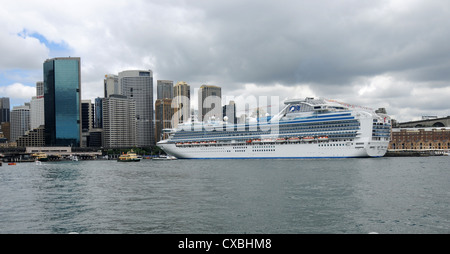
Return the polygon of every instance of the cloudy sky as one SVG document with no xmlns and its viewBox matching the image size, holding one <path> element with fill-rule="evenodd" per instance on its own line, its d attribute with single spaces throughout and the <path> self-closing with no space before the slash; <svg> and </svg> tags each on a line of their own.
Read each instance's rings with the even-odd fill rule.
<svg viewBox="0 0 450 254">
<path fill-rule="evenodd" d="M 154 74 L 154 85 L 158 79 L 189 82 L 192 92 L 203 84 L 222 86 L 223 97 L 252 96 L 279 96 L 281 101 L 287 98 L 323 97 L 374 108 L 385 107 L 390 115 L 400 121 L 420 119 L 422 115 L 450 116 L 450 0 L 393 0 L 389 1 L 333 0 L 282 0 L 278 1 L 214 0 L 171 1 L 127 0 L 105 1 L 101 0 L 75 1 L 57 0 L 20 0 L 8 1 L 0 0 L 0 97 L 10 97 L 12 105 L 21 105 L 35 94 L 35 83 L 42 80 L 42 66 L 45 59 L 62 56 L 82 57 L 82 100 L 103 96 L 103 79 L 105 74 L 115 74 L 126 69 L 151 69 Z"/>
</svg>

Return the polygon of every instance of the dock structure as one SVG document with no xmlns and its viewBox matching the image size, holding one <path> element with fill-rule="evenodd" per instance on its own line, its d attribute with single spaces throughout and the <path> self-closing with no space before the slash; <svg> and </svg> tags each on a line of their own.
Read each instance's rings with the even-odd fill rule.
<svg viewBox="0 0 450 254">
<path fill-rule="evenodd" d="M 2 161 L 7 162 L 31 162 L 35 161 L 32 155 L 38 153 L 46 153 L 50 160 L 61 160 L 66 158 L 70 158 L 75 156 L 81 160 L 93 160 L 102 155 L 102 151 L 72 151 L 72 147 L 27 147 L 23 149 L 17 149 L 5 152 L 0 156 Z"/>
<path fill-rule="evenodd" d="M 431 156 L 445 156 L 449 155 L 450 150 L 446 149 L 388 149 L 387 153 L 386 153 L 385 157 L 412 157 Z"/>
</svg>

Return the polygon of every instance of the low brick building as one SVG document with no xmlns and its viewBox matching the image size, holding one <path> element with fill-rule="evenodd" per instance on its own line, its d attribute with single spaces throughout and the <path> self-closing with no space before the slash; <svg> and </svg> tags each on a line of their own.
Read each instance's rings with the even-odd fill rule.
<svg viewBox="0 0 450 254">
<path fill-rule="evenodd" d="M 388 148 L 391 149 L 406 149 L 417 150 L 434 149 L 432 150 L 441 149 L 446 150 L 450 149 L 450 130 L 449 126 L 444 128 L 393 128 L 391 134 L 391 141 Z"/>
</svg>

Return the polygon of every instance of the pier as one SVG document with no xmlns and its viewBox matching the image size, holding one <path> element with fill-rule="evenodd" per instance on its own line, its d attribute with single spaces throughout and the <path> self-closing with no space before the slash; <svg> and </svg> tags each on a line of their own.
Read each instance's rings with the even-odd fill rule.
<svg viewBox="0 0 450 254">
<path fill-rule="evenodd" d="M 414 157 L 433 156 L 445 156 L 449 155 L 449 150 L 443 149 L 388 149 L 387 154 L 386 152 L 385 157 Z"/>
<path fill-rule="evenodd" d="M 28 147 L 26 148 L 3 149 L 0 153 L 0 161 L 7 162 L 34 162 L 35 160 L 32 154 L 39 153 L 46 153 L 50 161 L 67 160 L 71 158 L 76 156 L 80 160 L 93 160 L 103 155 L 101 150 L 95 151 L 72 151 L 72 147 Z"/>
</svg>

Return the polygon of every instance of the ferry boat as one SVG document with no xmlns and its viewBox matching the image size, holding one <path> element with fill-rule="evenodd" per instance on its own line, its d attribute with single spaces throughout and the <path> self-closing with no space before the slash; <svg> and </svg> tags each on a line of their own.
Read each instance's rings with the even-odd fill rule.
<svg viewBox="0 0 450 254">
<path fill-rule="evenodd" d="M 133 150 L 132 150 L 130 151 L 129 151 L 125 154 L 120 155 L 117 161 L 120 162 L 139 162 L 140 160 L 140 158 L 138 158 L 137 154 L 133 152 Z"/>
<path fill-rule="evenodd" d="M 381 157 L 385 155 L 390 139 L 391 121 L 389 116 L 364 107 L 353 106 L 335 101 L 321 98 L 307 98 L 305 99 L 292 99 L 284 102 L 285 106 L 280 112 L 269 120 L 243 124 L 231 124 L 224 122 L 213 121 L 203 122 L 192 122 L 180 124 L 177 129 L 170 130 L 168 139 L 156 143 L 167 154 L 180 159 L 273 159 L 296 158 L 337 158 L 360 157 Z"/>
<path fill-rule="evenodd" d="M 34 157 L 36 161 L 48 161 L 48 155 L 46 153 L 40 152 L 38 153 L 36 153 L 32 154 L 32 157 Z"/>
</svg>

